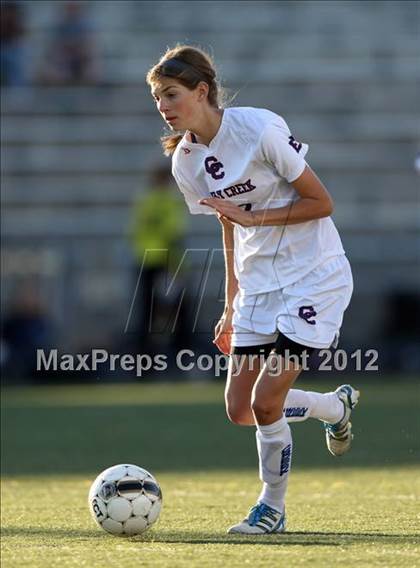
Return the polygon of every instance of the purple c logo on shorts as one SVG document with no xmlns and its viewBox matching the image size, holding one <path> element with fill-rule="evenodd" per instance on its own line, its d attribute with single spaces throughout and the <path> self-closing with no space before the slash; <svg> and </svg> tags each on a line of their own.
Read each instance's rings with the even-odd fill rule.
<svg viewBox="0 0 420 568">
<path fill-rule="evenodd" d="M 308 324 L 315 325 L 316 321 L 310 319 L 317 315 L 317 313 L 314 309 L 313 306 L 303 306 L 299 308 L 299 317 L 305 320 Z"/>
</svg>

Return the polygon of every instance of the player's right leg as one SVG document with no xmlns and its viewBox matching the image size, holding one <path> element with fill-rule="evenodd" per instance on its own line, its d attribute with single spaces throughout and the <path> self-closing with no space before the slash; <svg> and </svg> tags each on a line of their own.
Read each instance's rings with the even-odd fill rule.
<svg viewBox="0 0 420 568">
<path fill-rule="evenodd" d="M 262 367 L 264 366 L 265 354 L 268 354 L 273 344 L 243 348 L 239 347 L 234 347 L 234 352 L 230 357 L 225 393 L 225 401 L 227 417 L 235 424 L 246 426 L 254 426 L 255 422 L 251 407 L 251 398 L 253 387 Z"/>
<path fill-rule="evenodd" d="M 252 395 L 252 408 L 257 428 L 256 437 L 259 460 L 259 467 L 260 477 L 263 483 L 263 488 L 256 505 L 250 512 L 247 518 L 229 528 L 228 533 L 253 534 L 264 534 L 284 532 L 286 521 L 284 504 L 292 454 L 292 439 L 291 432 L 283 413 L 284 405 L 288 391 L 303 368 L 299 363 L 292 363 L 289 367 L 283 363 L 287 360 L 282 353 L 278 355 L 273 352 L 268 358 L 255 383 Z"/>
</svg>

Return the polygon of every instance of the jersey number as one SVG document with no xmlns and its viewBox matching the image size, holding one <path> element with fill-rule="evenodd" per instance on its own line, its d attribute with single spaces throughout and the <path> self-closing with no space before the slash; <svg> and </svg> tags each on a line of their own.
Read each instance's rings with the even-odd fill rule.
<svg viewBox="0 0 420 568">
<path fill-rule="evenodd" d="M 302 147 L 302 143 L 299 142 L 295 140 L 296 139 L 292 136 L 289 136 L 289 145 L 298 153 L 299 153 Z"/>
<path fill-rule="evenodd" d="M 239 205 L 239 207 L 243 207 L 245 210 L 246 211 L 250 211 L 252 207 L 252 204 L 250 203 L 245 203 L 247 204 L 243 204 Z"/>
</svg>

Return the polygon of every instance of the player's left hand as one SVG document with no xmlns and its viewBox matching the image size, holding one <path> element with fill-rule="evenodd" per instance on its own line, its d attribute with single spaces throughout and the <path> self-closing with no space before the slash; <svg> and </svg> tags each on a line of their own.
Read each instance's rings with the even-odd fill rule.
<svg viewBox="0 0 420 568">
<path fill-rule="evenodd" d="M 241 207 L 229 200 L 224 200 L 217 198 L 206 198 L 199 201 L 199 203 L 213 208 L 223 217 L 234 223 L 236 223 L 244 227 L 250 227 L 254 225 L 254 218 L 251 211 L 246 211 Z"/>
</svg>

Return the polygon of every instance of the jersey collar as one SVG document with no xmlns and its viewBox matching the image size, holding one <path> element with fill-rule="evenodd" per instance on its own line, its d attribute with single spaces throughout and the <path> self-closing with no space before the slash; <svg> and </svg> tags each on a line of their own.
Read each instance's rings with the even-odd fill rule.
<svg viewBox="0 0 420 568">
<path fill-rule="evenodd" d="M 209 147 L 196 141 L 191 143 L 188 139 L 188 134 L 192 135 L 193 140 L 196 139 L 195 135 L 189 131 L 185 133 L 183 138 L 182 143 L 187 145 L 191 148 L 192 147 L 197 147 L 209 149 L 213 148 L 217 143 L 217 142 L 223 135 L 226 126 L 228 109 L 224 109 L 222 117 L 221 123 L 217 132 L 211 141 L 210 140 Z"/>
</svg>

